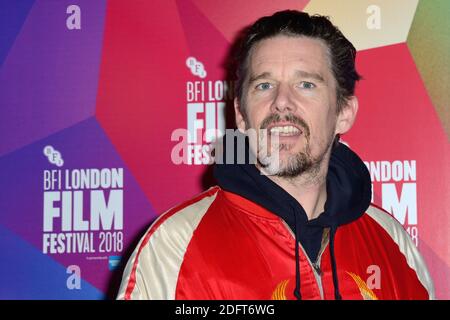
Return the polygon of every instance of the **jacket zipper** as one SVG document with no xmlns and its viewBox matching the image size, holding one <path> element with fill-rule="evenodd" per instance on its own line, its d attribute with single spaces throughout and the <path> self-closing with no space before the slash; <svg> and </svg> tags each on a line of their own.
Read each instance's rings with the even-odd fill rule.
<svg viewBox="0 0 450 320">
<path fill-rule="evenodd" d="M 312 268 L 315 279 L 318 286 L 321 299 L 324 300 L 324 296 L 322 280 L 322 272 L 320 268 L 322 254 L 323 254 L 327 246 L 328 246 L 329 238 L 327 238 L 326 242 L 322 245 L 315 263 L 312 263 L 300 242 L 299 241 L 299 246 L 303 252 L 308 262 Z M 287 223 L 282 219 L 283 225 L 284 225 L 295 241 L 295 236 L 293 232 Z"/>
</svg>

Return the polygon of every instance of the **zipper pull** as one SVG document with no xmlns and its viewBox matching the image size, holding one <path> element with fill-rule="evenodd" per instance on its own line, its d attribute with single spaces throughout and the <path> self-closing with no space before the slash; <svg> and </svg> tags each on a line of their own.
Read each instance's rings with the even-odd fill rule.
<svg viewBox="0 0 450 320">
<path fill-rule="evenodd" d="M 316 272 L 319 276 L 322 276 L 322 272 L 319 264 L 316 262 L 317 263 L 313 263 L 313 266 Z"/>
</svg>

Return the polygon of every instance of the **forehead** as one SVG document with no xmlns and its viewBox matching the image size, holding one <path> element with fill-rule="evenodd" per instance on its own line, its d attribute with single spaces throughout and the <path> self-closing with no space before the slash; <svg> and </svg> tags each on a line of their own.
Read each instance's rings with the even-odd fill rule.
<svg viewBox="0 0 450 320">
<path fill-rule="evenodd" d="M 279 35 L 274 37 L 262 40 L 255 45 L 249 55 L 249 61 L 250 73 L 269 71 L 263 69 L 280 66 L 297 66 L 308 71 L 315 71 L 325 73 L 331 72 L 331 64 L 327 45 L 322 40 L 303 36 L 295 36 Z"/>
</svg>

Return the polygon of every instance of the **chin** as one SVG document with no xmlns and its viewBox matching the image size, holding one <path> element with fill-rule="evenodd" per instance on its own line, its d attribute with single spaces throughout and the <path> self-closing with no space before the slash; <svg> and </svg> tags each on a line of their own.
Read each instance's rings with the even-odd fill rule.
<svg viewBox="0 0 450 320">
<path fill-rule="evenodd" d="M 278 157 L 274 156 L 270 157 L 260 157 L 258 158 L 260 166 L 263 170 L 266 175 L 276 176 L 288 178 L 293 178 L 297 177 L 307 171 L 311 169 L 313 165 L 313 160 L 304 153 L 299 152 L 293 155 L 291 154 Z"/>
</svg>

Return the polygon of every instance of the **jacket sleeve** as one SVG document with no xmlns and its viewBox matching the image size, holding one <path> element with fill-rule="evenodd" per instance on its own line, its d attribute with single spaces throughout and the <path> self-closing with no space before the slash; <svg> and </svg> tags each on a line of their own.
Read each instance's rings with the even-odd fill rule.
<svg viewBox="0 0 450 320">
<path fill-rule="evenodd" d="M 374 206 L 370 206 L 367 211 L 367 212 L 389 235 L 393 241 L 397 244 L 400 251 L 404 256 L 408 265 L 415 273 L 420 283 L 426 290 L 428 294 L 428 298 L 431 300 L 435 300 L 435 291 L 433 281 L 426 265 L 425 261 L 410 236 L 400 223 L 393 217 L 389 213 Z"/>
<path fill-rule="evenodd" d="M 423 287 L 427 290 L 429 300 L 435 300 L 435 291 L 433 281 L 430 274 L 424 259 L 413 241 L 410 236 L 400 223 L 395 220 L 395 222 L 393 222 L 396 226 L 398 234 L 398 240 L 400 249 L 405 256 L 408 264 L 416 273 L 417 277 L 421 283 Z"/>
<path fill-rule="evenodd" d="M 178 233 L 170 232 L 170 225 L 162 224 L 152 231 L 152 226 L 135 249 L 126 266 L 123 276 L 117 299 L 134 300 L 134 299 L 143 300 L 153 299 L 162 300 L 166 300 L 175 299 L 175 293 L 178 275 L 185 250 L 184 244 Z"/>
<path fill-rule="evenodd" d="M 176 207 L 161 215 L 149 228 L 134 251 L 126 266 L 117 299 L 146 299 L 169 300 L 176 299 L 176 293 L 178 278 L 184 259 L 186 251 L 196 229 L 216 197 L 219 188 L 211 188 L 198 196 Z"/>
</svg>

